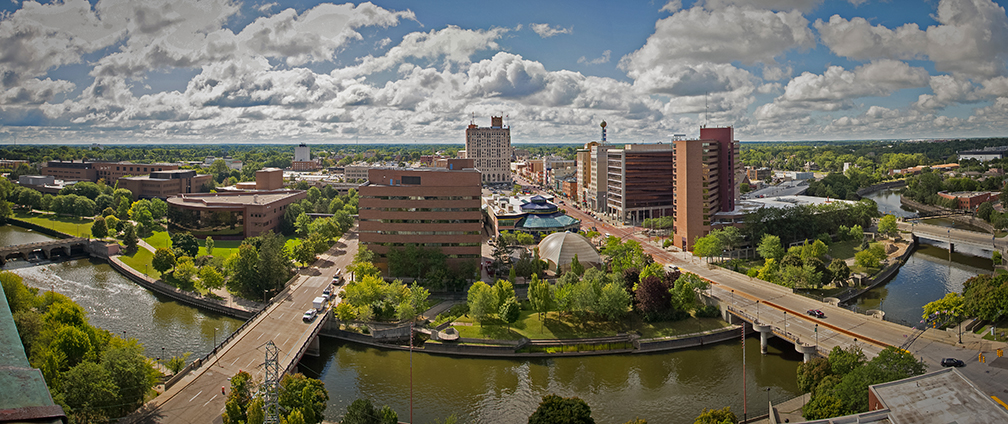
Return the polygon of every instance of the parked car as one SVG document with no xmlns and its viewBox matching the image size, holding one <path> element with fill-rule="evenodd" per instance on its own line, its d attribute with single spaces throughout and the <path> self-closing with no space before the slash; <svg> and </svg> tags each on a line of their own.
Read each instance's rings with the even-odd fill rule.
<svg viewBox="0 0 1008 424">
<path fill-rule="evenodd" d="M 323 291 L 323 294 L 327 296 L 329 296 L 332 294 L 332 290 L 331 286 L 327 286 Z"/>
<path fill-rule="evenodd" d="M 961 367 L 965 366 L 965 363 L 961 360 L 953 358 L 946 358 L 942 359 L 941 364 L 944 367 Z"/>
<path fill-rule="evenodd" d="M 306 311 L 303 315 L 303 321 L 306 322 L 311 322 L 315 317 L 317 313 L 316 309 L 313 308 Z"/>
<path fill-rule="evenodd" d="M 811 309 L 807 311 L 808 315 L 819 318 L 825 318 L 825 314 L 820 310 L 816 309 Z"/>
</svg>

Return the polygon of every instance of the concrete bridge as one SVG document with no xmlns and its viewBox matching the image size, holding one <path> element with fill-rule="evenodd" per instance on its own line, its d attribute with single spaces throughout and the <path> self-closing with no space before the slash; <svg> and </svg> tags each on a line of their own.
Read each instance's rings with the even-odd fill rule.
<svg viewBox="0 0 1008 424">
<path fill-rule="evenodd" d="M 996 238 L 993 234 L 952 228 L 910 221 L 897 223 L 899 230 L 910 232 L 916 237 L 945 242 L 949 243 L 949 249 L 954 251 L 956 245 L 963 246 L 969 246 L 991 251 L 995 250 L 999 250 L 1003 252 L 1008 248 L 1008 240 Z"/>
<path fill-rule="evenodd" d="M 0 248 L 0 266 L 4 265 L 8 259 L 19 256 L 26 260 L 34 252 L 41 251 L 48 260 L 55 253 L 62 253 L 67 256 L 71 256 L 75 251 L 78 253 L 89 253 L 89 240 L 85 238 L 68 238 L 63 239 L 8 246 Z"/>
<path fill-rule="evenodd" d="M 337 245 L 321 256 L 315 267 L 308 269 L 308 275 L 302 275 L 284 291 L 274 297 L 269 305 L 244 324 L 204 358 L 197 359 L 160 395 L 127 419 L 126 422 L 161 423 L 197 423 L 220 422 L 220 416 L 224 410 L 226 397 L 221 390 L 230 391 L 230 377 L 241 371 L 250 372 L 253 381 L 263 382 L 267 374 L 275 375 L 278 379 L 287 373 L 295 371 L 298 363 L 304 355 L 318 355 L 318 335 L 330 320 L 329 313 L 323 314 L 308 323 L 303 322 L 302 313 L 312 307 L 312 302 L 332 280 L 337 271 L 349 265 L 357 249 L 357 234 L 349 231 Z M 276 362 L 267 363 L 268 342 L 273 342 L 277 350 Z M 336 296 L 330 303 L 333 307 L 340 299 Z"/>
</svg>

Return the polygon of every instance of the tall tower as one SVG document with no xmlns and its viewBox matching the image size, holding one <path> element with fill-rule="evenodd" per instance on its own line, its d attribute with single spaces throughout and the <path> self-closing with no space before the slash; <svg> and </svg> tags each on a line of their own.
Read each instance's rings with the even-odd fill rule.
<svg viewBox="0 0 1008 424">
<path fill-rule="evenodd" d="M 466 130 L 466 158 L 473 159 L 475 168 L 481 172 L 483 184 L 510 183 L 511 179 L 510 167 L 512 152 L 510 133 L 510 127 L 503 124 L 503 116 L 491 116 L 491 127 L 479 127 L 471 121 Z"/>
<path fill-rule="evenodd" d="M 739 166 L 739 142 L 734 139 L 732 126 L 721 128 L 701 128 L 699 140 L 674 139 L 673 163 L 675 222 L 675 246 L 691 251 L 696 239 L 709 234 L 715 213 L 733 211 L 738 198 Z"/>
<path fill-rule="evenodd" d="M 602 136 L 601 140 L 603 144 L 607 144 L 606 129 L 607 125 L 606 121 L 603 120 L 600 125 L 600 126 L 602 130 Z"/>
</svg>

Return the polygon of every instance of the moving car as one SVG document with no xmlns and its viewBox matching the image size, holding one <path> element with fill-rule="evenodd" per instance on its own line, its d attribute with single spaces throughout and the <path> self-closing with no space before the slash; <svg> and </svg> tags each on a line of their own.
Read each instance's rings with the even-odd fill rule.
<svg viewBox="0 0 1008 424">
<path fill-rule="evenodd" d="M 303 315 L 303 321 L 307 322 L 311 322 L 315 317 L 317 313 L 316 309 L 308 309 Z"/>
<path fill-rule="evenodd" d="M 961 360 L 953 358 L 946 358 L 942 359 L 941 364 L 944 367 L 961 367 L 965 366 L 965 363 Z"/>
<path fill-rule="evenodd" d="M 811 309 L 807 311 L 808 315 L 819 318 L 825 318 L 825 314 L 820 310 L 816 309 Z"/>
</svg>

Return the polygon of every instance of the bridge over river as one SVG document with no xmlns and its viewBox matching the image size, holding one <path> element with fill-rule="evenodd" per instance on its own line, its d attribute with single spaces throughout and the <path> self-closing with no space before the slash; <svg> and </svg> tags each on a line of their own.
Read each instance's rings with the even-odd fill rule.
<svg viewBox="0 0 1008 424">
<path fill-rule="evenodd" d="M 26 260 L 30 254 L 37 251 L 41 251 L 47 259 L 50 258 L 54 251 L 61 252 L 70 257 L 75 250 L 86 254 L 88 250 L 89 239 L 79 237 L 69 238 L 16 245 L 7 246 L 0 248 L 0 266 L 2 266 L 13 256 L 19 256 Z"/>
<path fill-rule="evenodd" d="M 155 423 L 202 423 L 219 422 L 225 406 L 226 396 L 221 393 L 222 387 L 230 390 L 230 377 L 243 370 L 251 374 L 253 381 L 263 382 L 266 374 L 264 367 L 267 342 L 272 341 L 280 351 L 277 357 L 280 376 L 294 370 L 298 362 L 308 349 L 318 349 L 318 334 L 328 319 L 327 313 L 308 323 L 302 321 L 303 312 L 312 307 L 312 302 L 332 280 L 337 271 L 349 265 L 357 248 L 356 232 L 346 233 L 337 245 L 321 256 L 315 267 L 309 269 L 314 275 L 302 275 L 284 291 L 277 295 L 265 309 L 247 322 L 203 361 L 196 363 L 196 367 L 165 391 L 128 419 L 132 422 Z"/>
<path fill-rule="evenodd" d="M 927 239 L 946 242 L 950 244 L 950 249 L 954 251 L 955 245 L 964 246 L 969 246 L 987 250 L 999 250 L 1003 252 L 1008 248 L 1008 241 L 1003 238 L 998 239 L 993 235 L 989 233 L 958 229 L 910 221 L 911 222 L 898 222 L 898 230 L 911 232 L 914 236 Z"/>
</svg>

